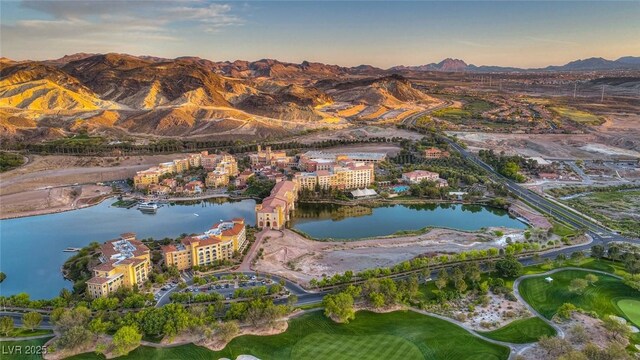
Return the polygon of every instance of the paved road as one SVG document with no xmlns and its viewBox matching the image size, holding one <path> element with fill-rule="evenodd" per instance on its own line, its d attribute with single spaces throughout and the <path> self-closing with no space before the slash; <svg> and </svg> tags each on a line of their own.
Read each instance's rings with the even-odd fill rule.
<svg viewBox="0 0 640 360">
<path fill-rule="evenodd" d="M 15 327 L 21 327 L 22 325 L 22 319 L 23 313 L 16 312 L 10 311 L 0 311 L 0 317 L 4 317 L 7 316 L 12 318 L 14 322 Z M 43 318 L 40 326 L 38 327 L 41 329 L 53 329 L 53 327 L 50 322 L 49 317 L 48 315 L 43 315 Z"/>
<path fill-rule="evenodd" d="M 451 147 L 457 151 L 464 157 L 489 173 L 492 179 L 500 183 L 504 184 L 506 188 L 519 197 L 535 207 L 542 212 L 549 215 L 554 218 L 573 226 L 578 229 L 586 229 L 587 233 L 593 238 L 596 243 L 606 244 L 613 241 L 621 241 L 640 244 L 640 239 L 629 238 L 620 235 L 595 223 L 560 205 L 530 190 L 524 188 L 515 182 L 505 177 L 498 173 L 490 166 L 449 138 L 445 138 Z"/>
</svg>

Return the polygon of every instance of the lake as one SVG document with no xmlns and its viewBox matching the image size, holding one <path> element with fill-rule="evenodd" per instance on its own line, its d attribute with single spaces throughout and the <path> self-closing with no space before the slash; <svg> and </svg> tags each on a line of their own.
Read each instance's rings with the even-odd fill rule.
<svg viewBox="0 0 640 360">
<path fill-rule="evenodd" d="M 66 260 L 75 254 L 62 251 L 68 247 L 83 247 L 94 241 L 102 242 L 116 238 L 123 232 L 135 232 L 139 239 L 151 237 L 158 239 L 166 237 L 176 237 L 183 233 L 199 233 L 208 229 L 219 220 L 243 217 L 249 225 L 255 224 L 255 200 L 229 201 L 222 199 L 214 199 L 161 207 L 156 214 L 145 214 L 136 209 L 127 209 L 111 207 L 115 199 L 108 199 L 100 204 L 92 207 L 61 213 L 5 220 L 0 220 L 0 270 L 8 276 L 0 285 L 0 295 L 6 296 L 22 292 L 28 292 L 33 300 L 55 297 L 63 287 L 71 288 L 72 283 L 63 279 L 60 269 Z"/>
<path fill-rule="evenodd" d="M 138 239 L 176 237 L 183 233 L 201 233 L 220 220 L 243 216 L 249 226 L 255 224 L 255 200 L 229 201 L 224 198 L 162 206 L 155 214 L 145 214 L 136 209 L 126 209 L 109 206 L 116 200 L 109 199 L 96 206 L 68 212 L 0 221 L 0 270 L 8 276 L 0 286 L 0 295 L 6 296 L 22 292 L 29 293 L 32 299 L 50 298 L 56 296 L 62 288 L 71 288 L 72 283 L 63 279 L 60 269 L 65 261 L 75 253 L 62 252 L 68 247 L 83 247 L 94 241 L 101 242 L 116 238 L 123 232 L 136 232 Z M 515 228 L 526 228 L 525 224 L 509 216 L 506 211 L 474 205 L 401 205 L 372 208 L 357 206 L 342 206 L 327 204 L 300 204 L 294 215 L 292 226 L 316 238 L 353 239 L 391 234 L 401 230 L 414 230 L 429 226 L 437 226 L 468 230 L 476 230 L 483 227 L 500 226 Z"/>
<path fill-rule="evenodd" d="M 402 230 L 417 230 L 428 226 L 450 228 L 469 231 L 478 230 L 484 227 L 504 227 L 522 229 L 528 227 L 524 223 L 509 215 L 507 211 L 479 205 L 445 204 L 394 205 L 371 208 L 360 206 L 344 206 L 329 204 L 299 204 L 292 221 L 292 227 L 303 232 L 316 239 L 323 239 L 328 238 L 340 240 L 354 239 L 390 235 Z"/>
</svg>

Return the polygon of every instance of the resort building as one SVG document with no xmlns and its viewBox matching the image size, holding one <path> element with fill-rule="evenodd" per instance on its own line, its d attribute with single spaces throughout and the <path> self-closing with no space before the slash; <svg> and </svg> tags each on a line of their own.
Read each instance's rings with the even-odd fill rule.
<svg viewBox="0 0 640 360">
<path fill-rule="evenodd" d="M 252 167 L 268 166 L 281 167 L 283 168 L 295 163 L 295 158 L 288 156 L 285 151 L 272 151 L 271 147 L 267 146 L 264 151 L 259 144 L 257 148 L 257 153 L 249 155 L 250 161 Z"/>
<path fill-rule="evenodd" d="M 406 183 L 411 184 L 418 184 L 424 181 L 432 181 L 436 182 L 436 187 L 448 187 L 448 181 L 440 178 L 438 173 L 422 170 L 416 170 L 407 173 L 403 173 L 401 180 Z"/>
<path fill-rule="evenodd" d="M 437 148 L 433 147 L 424 150 L 424 157 L 427 159 L 437 159 L 442 158 L 449 157 L 449 152 L 441 150 Z"/>
<path fill-rule="evenodd" d="M 438 173 L 422 170 L 416 170 L 406 173 L 402 173 L 402 181 L 406 183 L 417 184 L 425 180 L 432 181 L 436 181 L 440 178 Z"/>
<path fill-rule="evenodd" d="M 319 170 L 312 172 L 308 172 L 298 173 L 294 175 L 294 180 L 298 185 L 299 189 L 314 189 L 317 185 L 321 188 L 330 188 L 342 190 L 346 190 L 362 188 L 366 188 L 372 184 L 375 180 L 374 165 L 371 163 L 366 163 L 349 161 L 345 162 L 334 163 L 328 170 Z"/>
<path fill-rule="evenodd" d="M 299 156 L 300 158 L 299 165 L 309 161 L 328 160 L 332 162 L 347 161 L 351 161 L 375 164 L 385 160 L 387 155 L 384 153 L 362 153 L 358 152 L 342 153 L 329 153 L 321 151 L 309 151 Z"/>
<path fill-rule="evenodd" d="M 184 270 L 192 268 L 194 266 L 203 266 L 213 264 L 215 261 L 231 259 L 236 251 L 242 252 L 247 247 L 245 222 L 243 218 L 236 218 L 228 221 L 222 221 L 201 235 L 186 237 L 177 245 L 168 245 L 162 247 L 165 263 L 168 266 L 174 266 L 179 270 Z"/>
<path fill-rule="evenodd" d="M 290 181 L 281 181 L 276 184 L 272 190 L 270 196 L 264 199 L 262 203 L 256 205 L 256 225 L 261 228 L 280 229 L 284 228 L 286 222 L 290 220 L 290 212 L 294 210 L 298 192 L 298 186 L 296 182 Z"/>
<path fill-rule="evenodd" d="M 86 282 L 88 294 L 94 298 L 107 296 L 121 287 L 125 287 L 130 288 L 136 285 L 140 285 L 147 280 L 151 265 L 150 254 L 149 248 L 139 241 L 135 239 L 135 233 L 124 233 L 117 239 L 108 241 L 103 244 L 100 249 L 101 253 L 99 259 L 102 262 L 93 269 L 94 276 Z"/>
</svg>

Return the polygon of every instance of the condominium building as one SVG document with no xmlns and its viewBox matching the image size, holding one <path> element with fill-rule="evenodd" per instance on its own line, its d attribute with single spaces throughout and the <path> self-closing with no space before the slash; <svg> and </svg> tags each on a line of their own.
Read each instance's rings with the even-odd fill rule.
<svg viewBox="0 0 640 360">
<path fill-rule="evenodd" d="M 312 172 L 305 172 L 294 174 L 294 180 L 298 185 L 300 189 L 314 189 L 317 185 L 321 188 L 330 188 L 342 190 L 365 188 L 371 185 L 375 181 L 374 164 L 368 163 L 349 161 L 335 163 L 327 170 L 319 170 Z"/>
<path fill-rule="evenodd" d="M 207 188 L 214 188 L 223 186 L 227 186 L 229 183 L 229 175 L 228 173 L 216 170 L 208 173 L 205 182 Z"/>
<path fill-rule="evenodd" d="M 194 266 L 202 266 L 209 265 L 218 260 L 224 260 L 231 259 L 235 251 L 242 251 L 247 247 L 245 222 L 243 218 L 237 218 L 227 221 L 222 221 L 214 226 L 209 230 L 200 235 L 192 236 L 184 238 L 179 245 L 170 245 L 162 247 L 166 266 L 174 266 L 179 270 L 184 270 L 192 268 Z"/>
<path fill-rule="evenodd" d="M 290 212 L 294 210 L 298 192 L 298 186 L 296 182 L 290 181 L 281 181 L 276 184 L 272 190 L 269 197 L 265 198 L 262 203 L 256 205 L 256 224 L 261 228 L 280 229 L 284 228 L 286 222 L 290 220 Z"/>
<path fill-rule="evenodd" d="M 131 288 L 135 285 L 140 285 L 147 280 L 151 265 L 150 254 L 149 248 L 139 241 L 135 239 L 135 233 L 124 233 L 117 239 L 108 241 L 101 245 L 100 250 L 100 258 L 101 264 L 97 265 L 93 270 L 94 276 L 86 282 L 89 295 L 94 298 L 107 296 L 121 287 Z"/>
<path fill-rule="evenodd" d="M 235 176 L 239 173 L 237 163 L 234 157 L 228 154 L 209 154 L 207 150 L 196 154 L 189 154 L 186 158 L 174 160 L 170 162 L 161 163 L 157 166 L 152 167 L 146 170 L 137 172 L 133 179 L 135 188 L 138 189 L 146 189 L 152 184 L 158 184 L 162 176 L 166 174 L 177 174 L 185 172 L 192 168 L 202 167 L 208 170 L 225 172 L 229 176 Z"/>
</svg>

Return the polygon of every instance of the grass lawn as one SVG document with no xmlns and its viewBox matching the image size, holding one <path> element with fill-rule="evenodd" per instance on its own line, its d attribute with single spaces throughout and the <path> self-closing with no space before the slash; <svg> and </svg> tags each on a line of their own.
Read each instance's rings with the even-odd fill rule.
<svg viewBox="0 0 640 360">
<path fill-rule="evenodd" d="M 243 354 L 250 354 L 264 360 L 273 359 L 330 359 L 334 360 L 349 359 L 383 359 L 387 360 L 402 359 L 472 359 L 477 360 L 508 359 L 509 349 L 485 341 L 448 322 L 408 311 L 401 311 L 385 314 L 378 314 L 362 311 L 357 313 L 356 319 L 348 324 L 337 324 L 328 319 L 320 312 L 313 312 L 292 320 L 286 333 L 270 336 L 243 336 L 236 338 L 222 351 L 214 352 L 192 345 L 158 350 L 141 347 L 129 354 L 128 359 L 170 359 L 181 358 L 196 359 L 227 358 L 234 359 Z M 73 359 L 96 359 L 94 354 L 85 354 Z"/>
<path fill-rule="evenodd" d="M 523 319 L 514 321 L 501 328 L 488 332 L 483 332 L 482 334 L 487 337 L 495 340 L 513 343 L 528 343 L 537 342 L 541 336 L 545 335 L 550 336 L 555 336 L 557 331 L 541 319 L 537 317 L 533 317 L 531 318 Z"/>
<path fill-rule="evenodd" d="M 618 301 L 617 305 L 624 314 L 628 317 L 630 321 L 639 326 L 640 326 L 640 300 L 626 299 Z"/>
<path fill-rule="evenodd" d="M 42 339 L 31 340 L 21 341 L 4 341 L 0 342 L 0 359 L 23 360 L 29 360 L 42 359 L 43 357 L 39 354 L 32 354 L 28 355 L 26 354 L 28 346 L 32 353 L 35 350 L 39 350 L 38 346 L 42 346 L 52 338 L 44 338 Z M 18 347 L 20 347 L 21 354 L 17 354 Z M 15 354 L 8 355 L 11 350 Z"/>
<path fill-rule="evenodd" d="M 591 113 L 567 107 L 561 106 L 554 106 L 549 108 L 555 112 L 562 117 L 566 118 L 579 124 L 590 125 L 599 125 L 604 122 L 601 118 Z"/>
<path fill-rule="evenodd" d="M 125 357 L 121 357 L 121 359 L 162 360 L 187 359 L 192 360 L 204 360 L 217 359 L 217 357 L 212 356 L 212 352 L 206 348 L 191 344 L 167 348 L 156 348 L 141 346 L 129 354 Z M 67 358 L 70 359 L 77 360 L 100 359 L 105 359 L 104 356 L 93 353 L 86 353 Z"/>
<path fill-rule="evenodd" d="M 640 293 L 624 284 L 621 280 L 602 274 L 594 273 L 599 279 L 595 284 L 591 285 L 581 294 L 569 292 L 568 287 L 571 280 L 577 278 L 583 278 L 590 272 L 586 270 L 566 270 L 550 275 L 554 280 L 549 284 L 544 280 L 545 276 L 536 277 L 523 280 L 520 284 L 519 291 L 525 300 L 546 318 L 551 319 L 559 307 L 564 303 L 571 303 L 584 310 L 596 312 L 601 317 L 611 314 L 621 316 L 631 320 L 617 305 L 618 301 L 624 299 L 637 299 Z"/>
</svg>

